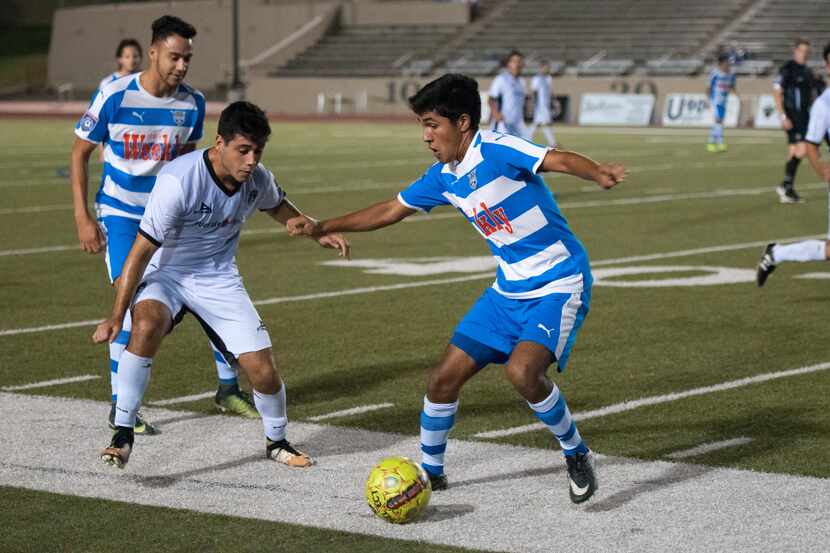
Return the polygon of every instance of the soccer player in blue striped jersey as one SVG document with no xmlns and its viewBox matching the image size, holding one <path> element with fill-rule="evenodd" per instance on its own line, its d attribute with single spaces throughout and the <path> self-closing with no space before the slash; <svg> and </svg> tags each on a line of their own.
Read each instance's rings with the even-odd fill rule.
<svg viewBox="0 0 830 553">
<path fill-rule="evenodd" d="M 570 174 L 596 182 L 607 189 L 622 181 L 626 170 L 621 165 L 599 164 L 579 154 L 539 146 L 518 137 L 478 129 L 481 106 L 477 82 L 463 75 L 449 74 L 432 81 L 408 101 L 423 128 L 423 139 L 439 162 L 395 198 L 340 217 L 319 221 L 304 216 L 291 219 L 286 226 L 292 235 L 320 236 L 337 231 L 368 231 L 391 225 L 417 212 L 443 205 L 453 205 L 486 241 L 498 263 L 497 277 L 458 325 L 444 356 L 430 372 L 421 420 L 422 463 L 436 490 L 447 487 L 443 456 L 458 407 L 459 392 L 466 381 L 489 363 L 505 363 L 505 374 L 536 415 L 552 431 L 563 450 L 567 462 L 570 499 L 577 504 L 589 499 L 597 487 L 593 456 L 578 431 L 562 394 L 548 375 L 548 367 L 556 362 L 559 372 L 565 368 L 577 333 L 588 311 L 592 280 L 587 252 L 569 228 L 552 195 L 539 174 L 550 171 Z"/>
<path fill-rule="evenodd" d="M 729 58 L 727 54 L 721 54 L 718 58 L 718 67 L 710 72 L 708 91 L 709 100 L 713 111 L 714 122 L 711 128 L 707 148 L 708 152 L 725 152 L 727 148 L 723 136 L 723 121 L 725 117 L 728 95 L 735 90 L 736 78 L 729 68 Z"/>
<path fill-rule="evenodd" d="M 143 51 L 141 45 L 136 39 L 131 38 L 127 38 L 120 41 L 117 47 L 115 56 L 117 65 L 117 70 L 109 74 L 102 79 L 98 87 L 92 95 L 91 101 L 95 101 L 95 96 L 107 85 L 114 81 L 126 76 L 139 72 L 143 55 Z"/>
<path fill-rule="evenodd" d="M 82 251 L 95 254 L 104 251 L 110 282 L 117 288 L 125 259 L 134 241 L 142 215 L 159 171 L 170 161 L 193 150 L 202 136 L 206 102 L 202 94 L 184 83 L 192 54 L 191 40 L 197 30 L 177 17 L 164 16 L 154 21 L 150 53 L 150 66 L 146 71 L 114 81 L 104 86 L 76 126 L 71 159 L 71 179 L 77 231 Z M 214 347 L 213 356 L 219 374 L 220 384 L 216 400 L 221 410 L 233 407 L 233 412 L 255 418 L 256 412 L 248 397 L 239 391 L 236 371 Z M 95 199 L 96 219 L 90 214 L 87 204 L 87 174 L 89 157 L 98 144 L 104 145 L 103 175 Z M 118 361 L 129 339 L 131 324 L 128 317 L 124 322 L 122 334 L 110 346 L 111 399 L 110 426 L 114 425 L 114 412 L 118 390 Z M 155 428 L 140 417 L 136 423 L 136 432 L 152 434 Z"/>
</svg>

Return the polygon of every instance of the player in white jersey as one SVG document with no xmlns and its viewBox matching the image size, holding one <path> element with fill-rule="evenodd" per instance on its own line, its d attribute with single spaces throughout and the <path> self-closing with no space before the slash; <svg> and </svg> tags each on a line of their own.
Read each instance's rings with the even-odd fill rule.
<svg viewBox="0 0 830 553">
<path fill-rule="evenodd" d="M 771 243 L 766 246 L 757 267 L 756 283 L 761 288 L 777 265 L 783 262 L 798 262 L 825 261 L 830 259 L 830 198 L 828 198 L 828 240 L 809 240 L 788 244 Z M 830 86 L 813 102 L 810 112 L 806 135 L 804 139 L 806 156 L 817 175 L 825 182 L 830 183 L 830 164 L 821 162 L 819 148 L 823 141 L 830 136 Z M 823 55 L 826 71 L 830 76 L 830 43 L 823 49 Z"/>
<path fill-rule="evenodd" d="M 527 132 L 531 141 L 538 126 L 540 127 L 550 147 L 555 147 L 557 143 L 554 133 L 551 126 L 553 118 L 551 108 L 555 100 L 553 97 L 553 80 L 550 74 L 550 66 L 548 62 L 540 62 L 538 73 L 532 78 L 530 87 L 534 95 L 534 110 L 533 121 Z"/>
<path fill-rule="evenodd" d="M 523 55 L 517 51 L 512 51 L 506 58 L 504 69 L 495 77 L 488 92 L 491 115 L 494 131 L 510 134 L 527 139 L 532 138 L 524 121 L 524 114 L 527 92 L 526 85 L 521 75 L 523 64 Z"/>
<path fill-rule="evenodd" d="M 104 252 L 110 281 L 117 289 L 124 261 L 136 235 L 141 217 L 158 173 L 165 164 L 178 156 L 193 150 L 202 135 L 205 107 L 204 95 L 183 83 L 192 57 L 191 38 L 197 33 L 192 26 L 177 18 L 165 15 L 154 22 L 150 53 L 150 66 L 146 71 L 114 81 L 104 86 L 76 126 L 71 162 L 71 178 L 77 231 L 82 250 L 94 254 Z M 220 376 L 216 401 L 219 408 L 256 418 L 256 411 L 249 399 L 238 388 L 236 372 L 216 350 L 211 353 Z M 96 218 L 91 217 L 87 204 L 87 175 L 89 156 L 99 143 L 104 146 L 104 163 L 102 179 L 96 198 Z M 118 387 L 118 364 L 121 353 L 128 342 L 131 325 L 129 319 L 124 322 L 123 334 L 110 346 L 111 405 L 109 425 L 113 427 Z M 154 427 L 139 417 L 136 428 L 139 433 L 153 433 Z"/>
<path fill-rule="evenodd" d="M 98 343 L 116 340 L 126 311 L 132 311 L 133 329 L 119 366 L 119 385 L 114 432 L 110 446 L 101 453 L 103 461 L 122 468 L 128 461 L 132 450 L 135 418 L 149 380 L 152 361 L 164 338 L 187 312 L 193 315 L 228 362 L 244 370 L 253 387 L 255 406 L 261 415 L 266 439 L 266 457 L 293 467 L 308 467 L 313 463 L 309 456 L 293 448 L 286 438 L 286 391 L 274 364 L 269 333 L 245 290 L 235 259 L 242 225 L 258 208 L 282 224 L 301 214 L 286 198 L 271 172 L 259 163 L 271 130 L 264 112 L 249 102 L 234 102 L 221 113 L 214 147 L 184 155 L 161 170 L 140 223 L 139 232 L 126 261 L 111 316 L 97 327 L 93 339 Z M 325 235 L 316 239 L 321 246 L 338 249 L 341 256 L 348 256 L 349 245 L 341 235 Z"/>
<path fill-rule="evenodd" d="M 600 164 L 576 153 L 542 147 L 513 136 L 478 129 L 481 106 L 477 82 L 463 75 L 448 74 L 428 84 L 408 101 L 423 127 L 423 139 L 439 162 L 395 198 L 346 215 L 319 222 L 303 216 L 287 222 L 291 235 L 320 236 L 330 232 L 367 231 L 389 226 L 413 214 L 441 205 L 453 205 L 487 242 L 499 266 L 496 279 L 457 326 L 443 359 L 430 372 L 421 418 L 421 464 L 429 475 L 434 491 L 448 487 L 443 468 L 448 435 L 454 423 L 460 390 L 466 381 L 491 362 L 505 364 L 505 374 L 536 415 L 555 436 L 566 458 L 570 499 L 576 504 L 588 500 L 597 488 L 593 456 L 578 431 L 562 394 L 546 372 L 554 362 L 560 372 L 565 369 L 577 332 L 588 311 L 592 278 L 586 251 L 571 231 L 539 173 L 547 171 L 563 172 L 594 181 L 609 189 L 625 178 L 623 166 Z"/>
</svg>

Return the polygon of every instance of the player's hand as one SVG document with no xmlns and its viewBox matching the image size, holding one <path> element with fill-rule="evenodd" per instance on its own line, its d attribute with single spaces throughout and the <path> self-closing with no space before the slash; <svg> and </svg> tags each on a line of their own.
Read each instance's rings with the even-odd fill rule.
<svg viewBox="0 0 830 553">
<path fill-rule="evenodd" d="M 304 215 L 302 215 L 289 219 L 286 224 L 287 230 L 290 236 L 301 236 L 320 237 L 322 234 L 320 227 L 319 222 L 311 218 Z"/>
<path fill-rule="evenodd" d="M 350 245 L 347 239 L 342 234 L 327 234 L 317 238 L 317 241 L 322 247 L 334 249 L 338 249 L 338 255 L 347 259 L 350 259 Z"/>
<path fill-rule="evenodd" d="M 82 250 L 88 253 L 95 254 L 100 253 L 104 248 L 106 241 L 102 231 L 97 222 L 88 215 L 76 219 L 76 224 L 80 246 Z"/>
<path fill-rule="evenodd" d="M 105 320 L 98 325 L 92 337 L 93 343 L 100 344 L 105 342 L 112 343 L 120 333 L 122 325 L 121 320 L 112 317 Z"/>
<path fill-rule="evenodd" d="M 626 172 L 625 167 L 621 164 L 600 164 L 598 168 L 595 180 L 603 189 L 609 189 L 613 187 L 624 180 Z"/>
<path fill-rule="evenodd" d="M 792 129 L 793 128 L 793 124 L 791 120 L 787 117 L 785 116 L 781 118 L 781 122 L 783 129 L 788 131 Z"/>
</svg>

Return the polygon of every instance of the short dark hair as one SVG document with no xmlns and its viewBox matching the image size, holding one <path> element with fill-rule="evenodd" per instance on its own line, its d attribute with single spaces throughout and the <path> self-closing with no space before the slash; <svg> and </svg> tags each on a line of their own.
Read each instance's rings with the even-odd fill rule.
<svg viewBox="0 0 830 553">
<path fill-rule="evenodd" d="M 481 113 L 481 100 L 477 80 L 461 74 L 448 73 L 428 83 L 414 95 L 409 98 L 409 104 L 413 112 L 419 115 L 432 111 L 455 122 L 465 113 L 471 118 L 471 129 L 478 129 Z"/>
<path fill-rule="evenodd" d="M 513 56 L 518 56 L 523 58 L 524 56 L 521 51 L 517 50 L 518 49 L 513 49 L 505 56 L 503 60 L 503 64 L 506 65 Z"/>
<path fill-rule="evenodd" d="M 237 135 L 241 135 L 258 144 L 265 144 L 272 132 L 265 112 L 255 104 L 245 101 L 238 101 L 228 105 L 221 113 L 218 124 L 217 132 L 227 144 Z"/>
<path fill-rule="evenodd" d="M 802 45 L 802 44 L 805 45 L 810 46 L 810 41 L 807 39 L 803 37 L 799 37 L 795 42 L 794 47 L 796 48 Z"/>
<path fill-rule="evenodd" d="M 125 48 L 131 47 L 136 49 L 140 57 L 143 56 L 143 52 L 142 48 L 140 44 L 136 39 L 131 38 L 127 38 L 120 41 L 117 47 L 115 55 L 116 58 L 120 58 L 122 55 Z"/>
<path fill-rule="evenodd" d="M 152 24 L 152 35 L 151 44 L 164 40 L 172 35 L 177 35 L 186 39 L 190 39 L 196 36 L 197 32 L 194 26 L 177 17 L 169 15 L 165 15 L 155 20 Z"/>
<path fill-rule="evenodd" d="M 824 47 L 823 52 L 823 60 L 826 64 L 828 61 L 828 56 L 830 56 L 830 43 L 829 43 Z"/>
<path fill-rule="evenodd" d="M 728 62 L 730 59 L 730 55 L 727 53 L 720 53 L 717 58 L 718 65 L 725 62 Z"/>
</svg>

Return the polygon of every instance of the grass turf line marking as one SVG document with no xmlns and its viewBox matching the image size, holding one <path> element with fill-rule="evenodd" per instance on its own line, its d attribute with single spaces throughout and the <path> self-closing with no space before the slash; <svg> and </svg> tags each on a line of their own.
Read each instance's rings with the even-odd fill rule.
<svg viewBox="0 0 830 553">
<path fill-rule="evenodd" d="M 254 301 L 254 305 L 266 305 L 318 299 L 404 289 L 435 285 L 456 283 L 496 277 L 493 272 L 487 272 L 451 278 L 416 281 L 380 286 L 364 287 L 294 296 L 277 297 Z M 594 261 L 590 264 L 595 267 L 669 258 L 690 256 L 702 254 L 745 249 L 755 247 L 763 246 L 770 242 L 781 242 L 796 241 L 823 237 L 824 235 L 805 236 L 708 247 L 670 252 Z M 33 327 L 0 330 L 0 337 L 96 325 L 104 319 L 89 320 Z"/>
<path fill-rule="evenodd" d="M 79 375 L 81 376 L 56 379 L 20 385 L 7 386 L 0 388 L 0 390 L 7 392 L 11 392 L 50 387 L 60 385 L 99 379 L 101 377 L 97 375 Z"/>
<path fill-rule="evenodd" d="M 692 448 L 678 451 L 666 455 L 666 458 L 677 460 L 684 459 L 697 456 L 727 448 L 736 446 L 745 445 L 752 442 L 752 438 L 746 437 L 739 437 L 733 439 L 715 442 L 705 443 Z"/>
<path fill-rule="evenodd" d="M 336 411 L 329 413 L 306 418 L 306 420 L 314 422 L 325 420 L 333 418 L 342 417 L 366 413 L 382 409 L 394 407 L 394 403 L 382 403 L 380 404 L 359 406 L 352 408 Z"/>
<path fill-rule="evenodd" d="M 778 379 L 812 373 L 830 369 L 830 362 L 820 363 L 820 364 L 776 372 L 762 374 L 698 388 L 656 396 L 652 396 L 635 400 L 626 401 L 589 411 L 573 414 L 574 420 L 581 421 L 629 411 L 643 407 L 672 402 L 690 397 L 728 390 Z M 515 427 L 478 433 L 473 436 L 477 438 L 486 439 L 501 438 L 548 428 L 542 423 L 534 423 Z"/>
<path fill-rule="evenodd" d="M 216 392 L 214 391 L 210 391 L 202 393 L 184 396 L 162 400 L 150 402 L 146 405 L 151 406 L 164 406 L 192 402 L 214 397 Z"/>
</svg>

